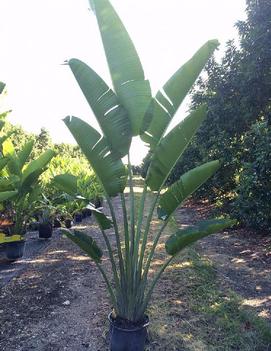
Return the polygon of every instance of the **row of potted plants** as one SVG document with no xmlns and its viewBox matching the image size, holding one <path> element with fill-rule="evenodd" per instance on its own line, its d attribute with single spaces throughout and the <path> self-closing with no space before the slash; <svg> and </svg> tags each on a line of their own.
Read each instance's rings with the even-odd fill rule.
<svg viewBox="0 0 271 351">
<path fill-rule="evenodd" d="M 29 161 L 34 145 L 34 141 L 30 140 L 23 146 L 21 150 L 16 151 L 10 138 L 13 133 L 5 133 L 5 113 L 0 120 L 0 211 L 1 215 L 0 220 L 0 248 L 6 255 L 8 259 L 13 260 L 22 257 L 25 243 L 25 235 L 28 230 L 38 230 L 40 238 L 50 238 L 52 235 L 53 226 L 58 227 L 64 226 L 70 229 L 73 221 L 77 223 L 81 221 L 83 217 L 91 214 L 91 210 L 85 206 L 91 201 L 80 194 L 79 196 L 78 178 L 68 173 L 55 176 L 50 180 L 50 187 L 57 190 L 56 195 L 50 199 L 44 194 L 44 190 L 41 184 L 41 177 L 47 169 L 51 161 L 55 155 L 54 151 L 50 149 L 45 151 L 36 159 Z M 100 202 L 95 204 L 100 206 Z"/>
</svg>

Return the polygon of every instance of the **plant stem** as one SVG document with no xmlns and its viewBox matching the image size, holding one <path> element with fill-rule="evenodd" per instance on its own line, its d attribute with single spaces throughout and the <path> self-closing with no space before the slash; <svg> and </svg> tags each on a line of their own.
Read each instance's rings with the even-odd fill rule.
<svg viewBox="0 0 271 351">
<path fill-rule="evenodd" d="M 125 279 L 124 265 L 122 253 L 121 248 L 121 244 L 119 232 L 115 214 L 113 206 L 111 200 L 109 196 L 106 196 L 107 201 L 109 206 L 112 218 L 114 228 L 116 239 L 117 248 L 119 260 L 120 272 L 120 278 L 122 287 L 123 289 L 123 279 Z"/>
<path fill-rule="evenodd" d="M 138 311 L 137 317 L 139 317 L 143 314 L 146 309 L 150 299 L 153 291 L 159 279 L 164 271 L 171 262 L 175 256 L 171 256 L 163 265 L 154 278 L 151 285 L 141 306 Z"/>
<path fill-rule="evenodd" d="M 130 198 L 130 226 L 131 236 L 130 241 L 131 243 L 130 248 L 130 252 L 132 258 L 134 255 L 135 235 L 135 203 L 133 187 L 132 172 L 131 164 L 130 159 L 130 155 L 128 152 L 128 166 L 129 178 Z"/>
<path fill-rule="evenodd" d="M 124 227 L 125 245 L 125 260 L 126 274 L 128 274 L 128 272 L 130 264 L 130 250 L 129 245 L 130 247 L 129 240 L 129 227 L 127 214 L 126 205 L 125 196 L 122 192 L 120 195 L 121 199 L 123 214 Z"/>
<path fill-rule="evenodd" d="M 113 273 L 114 279 L 116 286 L 117 291 L 121 291 L 120 287 L 120 283 L 118 274 L 116 265 L 113 254 L 112 248 L 108 238 L 105 232 L 100 228 L 104 239 L 107 247 L 111 264 Z"/>
<path fill-rule="evenodd" d="M 141 248 L 140 253 L 140 257 L 139 261 L 138 270 L 139 277 L 141 277 L 142 268 L 144 257 L 147 241 L 149 231 L 153 214 L 154 210 L 160 194 L 160 192 L 158 192 L 155 197 L 154 201 L 150 209 L 149 215 L 148 216 L 144 233 Z"/>
<path fill-rule="evenodd" d="M 134 263 L 135 251 L 135 200 L 133 187 L 132 170 L 130 159 L 130 155 L 128 152 L 128 170 L 129 174 L 130 202 L 130 248 L 131 270 L 131 277 L 129 283 L 130 287 L 129 302 L 128 301 L 129 307 L 129 313 L 133 314 L 133 309 L 135 305 L 136 291 L 136 283 L 135 278 L 136 266 L 132 263 Z"/>
<path fill-rule="evenodd" d="M 125 261 L 126 277 L 127 287 L 126 285 L 127 299 L 127 317 L 128 319 L 131 315 L 132 305 L 131 307 L 132 295 L 132 276 L 131 271 L 132 259 L 130 255 L 129 240 L 129 228 L 127 212 L 126 205 L 125 196 L 122 192 L 121 197 L 122 206 L 123 212 L 124 229 L 125 239 Z"/>
<path fill-rule="evenodd" d="M 116 310 L 117 314 L 119 314 L 119 309 L 116 298 L 111 285 L 107 276 L 104 270 L 101 265 L 97 262 L 95 262 L 104 279 L 108 289 L 109 295 L 110 293 L 111 301 L 113 305 Z"/>
<path fill-rule="evenodd" d="M 138 261 L 139 250 L 139 246 L 141 235 L 141 229 L 142 225 L 143 217 L 145 202 L 147 191 L 147 185 L 145 182 L 142 194 L 139 208 L 138 212 L 137 227 L 135 239 L 135 247 L 134 262 L 134 266 L 137 267 Z"/>
<path fill-rule="evenodd" d="M 156 236 L 154 241 L 150 252 L 148 256 L 146 264 L 144 270 L 142 278 L 142 286 L 145 286 L 146 284 L 147 277 L 152 259 L 157 245 L 162 233 L 163 233 L 164 230 L 168 223 L 170 218 L 168 218 L 163 224 Z"/>
</svg>

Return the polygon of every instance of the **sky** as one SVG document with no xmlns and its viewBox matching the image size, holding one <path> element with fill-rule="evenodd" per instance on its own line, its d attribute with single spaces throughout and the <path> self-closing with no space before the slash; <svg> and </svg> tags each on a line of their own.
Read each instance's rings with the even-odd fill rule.
<svg viewBox="0 0 271 351">
<path fill-rule="evenodd" d="M 98 129 L 95 119 L 68 66 L 62 64 L 65 60 L 75 57 L 87 62 L 111 87 L 111 82 L 96 21 L 94 14 L 89 9 L 88 0 L 0 0 L 0 80 L 7 84 L 7 96 L 1 109 L 12 109 L 9 119 L 12 123 L 20 124 L 28 131 L 38 133 L 41 127 L 47 128 L 55 142 L 75 142 L 62 121 L 65 116 L 72 115 L 82 118 Z M 237 20 L 245 19 L 245 0 L 153 0 L 111 0 L 125 25 L 136 47 L 142 62 L 146 77 L 150 80 L 153 94 L 159 89 L 176 70 L 192 56 L 195 51 L 207 40 L 217 38 L 221 44 L 218 55 L 222 55 L 227 40 L 238 37 L 234 24 Z M 132 160 L 134 164 L 139 164 L 146 151 L 143 145 L 136 140 L 132 152 Z M 172 126 L 185 117 L 187 102 L 176 115 Z"/>
</svg>

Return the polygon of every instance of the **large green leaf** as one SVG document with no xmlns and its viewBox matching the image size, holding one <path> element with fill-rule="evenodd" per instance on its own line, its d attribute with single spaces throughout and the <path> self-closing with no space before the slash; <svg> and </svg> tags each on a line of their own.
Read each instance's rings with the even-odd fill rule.
<svg viewBox="0 0 271 351">
<path fill-rule="evenodd" d="M 161 219 L 166 220 L 178 207 L 184 200 L 194 192 L 212 176 L 216 172 L 219 167 L 219 161 L 218 160 L 206 163 L 191 170 L 182 175 L 181 178 L 168 188 L 166 192 L 160 197 L 158 209 L 158 217 Z"/>
<path fill-rule="evenodd" d="M 95 206 L 90 204 L 86 207 L 89 208 L 91 210 L 94 215 L 97 222 L 102 230 L 106 230 L 112 228 L 112 220 L 109 218 L 102 212 L 96 208 L 95 207 Z"/>
<path fill-rule="evenodd" d="M 1 95 L 3 91 L 6 85 L 6 84 L 0 81 L 0 93 Z"/>
<path fill-rule="evenodd" d="M 146 112 L 151 100 L 152 100 L 150 82 L 146 80 L 136 81 L 130 81 L 120 86 L 117 92 L 121 102 L 125 108 L 129 113 L 129 117 L 131 122 L 132 130 L 133 135 L 136 136 L 140 134 L 142 129 L 142 125 Z"/>
<path fill-rule="evenodd" d="M 5 124 L 5 120 L 1 119 L 0 120 L 0 132 L 2 130 Z M 0 81 L 0 83 L 1 83 L 1 82 Z"/>
<path fill-rule="evenodd" d="M 93 4 L 95 8 L 95 12 L 99 27 L 107 60 L 115 90 L 118 91 L 118 89 L 124 82 L 133 81 L 144 80 L 144 72 L 139 58 L 133 43 L 131 40 L 127 31 L 115 10 L 108 0 L 92 0 Z"/>
<path fill-rule="evenodd" d="M 103 254 L 102 250 L 100 249 L 94 239 L 85 233 L 81 231 L 74 230 L 73 233 L 70 231 L 66 229 L 61 229 L 62 232 L 70 239 L 76 244 L 91 258 L 96 262 L 101 262 L 101 258 Z"/>
<path fill-rule="evenodd" d="M 20 178 L 18 176 L 14 175 L 10 175 L 7 179 L 6 177 L 1 177 L 0 180 L 0 191 L 8 191 L 16 189 L 18 185 L 20 182 Z"/>
<path fill-rule="evenodd" d="M 28 142 L 23 146 L 21 151 L 17 153 L 17 156 L 20 164 L 20 168 L 22 169 L 29 157 L 33 149 L 34 144 L 34 140 L 32 140 Z"/>
<path fill-rule="evenodd" d="M 144 73 L 141 63 L 133 43 L 130 38 L 128 33 L 116 12 L 108 0 L 92 0 L 90 5 L 94 6 L 106 56 L 112 79 L 115 90 L 123 106 L 128 110 L 131 123 L 132 131 L 133 135 L 139 135 L 145 112 L 151 100 L 151 91 L 149 82 L 145 80 Z"/>
<path fill-rule="evenodd" d="M 11 140 L 5 140 L 2 145 L 3 153 L 4 156 L 9 158 L 9 163 L 8 161 L 7 167 L 10 175 L 11 174 L 21 176 L 21 172 L 20 165 L 18 158 Z"/>
<path fill-rule="evenodd" d="M 33 205 L 37 201 L 38 201 L 42 193 L 42 189 L 40 185 L 38 183 L 36 186 L 31 189 L 29 193 L 29 197 L 28 199 L 29 203 Z"/>
<path fill-rule="evenodd" d="M 165 132 L 170 122 L 184 99 L 191 88 L 210 57 L 219 44 L 218 40 L 210 40 L 203 45 L 188 62 L 187 62 L 178 70 L 174 74 L 165 84 L 161 90 L 157 93 L 155 97 L 151 102 L 146 112 L 142 126 L 141 135 L 142 140 L 150 144 L 152 150 L 157 144 Z"/>
<path fill-rule="evenodd" d="M 161 140 L 154 151 L 148 171 L 146 179 L 147 184 L 154 192 L 160 189 L 166 180 L 170 172 L 184 151 L 191 139 L 193 137 L 206 115 L 207 108 L 203 105 L 194 111 L 174 128 L 163 138 Z"/>
<path fill-rule="evenodd" d="M 23 172 L 22 176 L 22 180 L 23 182 L 32 174 L 30 173 L 38 172 L 44 169 L 55 155 L 55 153 L 53 150 L 49 149 L 48 149 L 35 160 L 31 161 L 27 166 Z"/>
<path fill-rule="evenodd" d="M 123 193 L 127 180 L 127 171 L 121 160 L 115 156 L 108 146 L 105 138 L 104 138 L 93 128 L 88 124 L 79 118 L 71 116 L 67 116 L 64 120 L 65 123 L 74 137 L 83 152 L 87 158 L 103 186 L 106 192 L 110 196 L 115 196 L 119 193 Z"/>
<path fill-rule="evenodd" d="M 15 131 L 13 130 L 14 131 L 10 131 L 8 132 L 4 135 L 0 137 L 0 146 L 13 134 L 14 134 Z M 4 127 L 5 123 L 4 121 L 0 120 L 0 132 L 3 127 Z"/>
<path fill-rule="evenodd" d="M 28 193 L 32 192 L 33 188 L 37 186 L 38 186 L 38 182 L 40 175 L 44 172 L 44 168 L 40 169 L 38 169 L 32 172 L 26 177 L 25 177 L 21 183 L 21 185 L 19 188 L 19 192 L 20 196 L 23 196 L 27 194 Z"/>
<path fill-rule="evenodd" d="M 130 147 L 132 134 L 131 131 L 131 126 L 127 110 L 122 107 L 118 98 L 115 94 L 102 79 L 99 75 L 83 62 L 77 59 L 71 59 L 68 63 L 78 83 L 90 106 L 91 107 L 103 133 L 106 138 L 111 149 L 118 152 L 122 158 L 124 156 L 128 153 Z"/>
<path fill-rule="evenodd" d="M 76 194 L 78 190 L 77 185 L 78 178 L 72 174 L 66 173 L 67 174 L 62 174 L 58 175 L 53 178 L 53 182 L 57 187 L 59 189 L 62 191 L 63 191 L 70 195 L 74 195 Z"/>
<path fill-rule="evenodd" d="M 0 160 L 0 171 L 2 171 L 9 161 L 9 158 L 7 157 L 1 157 Z"/>
<path fill-rule="evenodd" d="M 18 191 L 2 191 L 4 192 L 0 192 L 0 202 L 2 202 L 6 200 L 10 199 L 14 197 L 18 194 Z"/>
<path fill-rule="evenodd" d="M 209 235 L 223 230 L 226 228 L 230 227 L 236 223 L 236 220 L 224 219 L 210 219 L 212 220 L 207 220 L 199 222 L 194 226 L 179 230 L 166 241 L 165 247 L 168 254 L 173 255 L 177 254 L 184 248 L 188 245 L 204 237 Z"/>
</svg>

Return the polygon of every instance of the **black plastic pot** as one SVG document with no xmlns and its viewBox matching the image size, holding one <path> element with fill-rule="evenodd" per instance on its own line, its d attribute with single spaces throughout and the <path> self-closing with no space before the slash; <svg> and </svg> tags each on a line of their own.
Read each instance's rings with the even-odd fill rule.
<svg viewBox="0 0 271 351">
<path fill-rule="evenodd" d="M 47 239 L 52 237 L 53 227 L 51 223 L 40 223 L 39 228 L 39 238 Z"/>
<path fill-rule="evenodd" d="M 61 221 L 59 219 L 55 218 L 54 221 L 54 228 L 61 228 Z"/>
<path fill-rule="evenodd" d="M 5 248 L 6 258 L 11 261 L 15 261 L 16 260 L 23 257 L 25 245 L 25 241 L 23 240 L 19 240 L 21 241 L 16 241 L 8 243 L 5 244 Z"/>
<path fill-rule="evenodd" d="M 69 229 L 70 228 L 72 227 L 72 220 L 70 219 L 65 219 L 64 221 L 65 227 Z"/>
<path fill-rule="evenodd" d="M 103 207 L 102 206 L 103 199 L 101 198 L 96 198 L 94 200 L 93 198 L 90 202 L 95 206 L 95 208 Z"/>
<path fill-rule="evenodd" d="M 149 320 L 147 316 L 145 317 L 145 321 L 137 327 L 132 327 L 128 328 L 120 327 L 112 317 L 112 313 L 110 313 L 108 317 L 110 324 L 110 351 L 144 351 L 145 344 L 147 337 L 147 328 L 149 324 Z"/>
<path fill-rule="evenodd" d="M 74 215 L 74 219 L 75 223 L 79 223 L 82 222 L 82 214 L 80 213 L 78 213 Z"/>
<path fill-rule="evenodd" d="M 33 222 L 29 223 L 28 228 L 29 231 L 37 231 L 39 227 L 39 222 L 35 221 L 37 222 Z"/>
<path fill-rule="evenodd" d="M 91 216 L 92 215 L 92 211 L 88 208 L 84 208 L 82 211 L 82 214 L 83 218 L 86 218 Z"/>
</svg>

